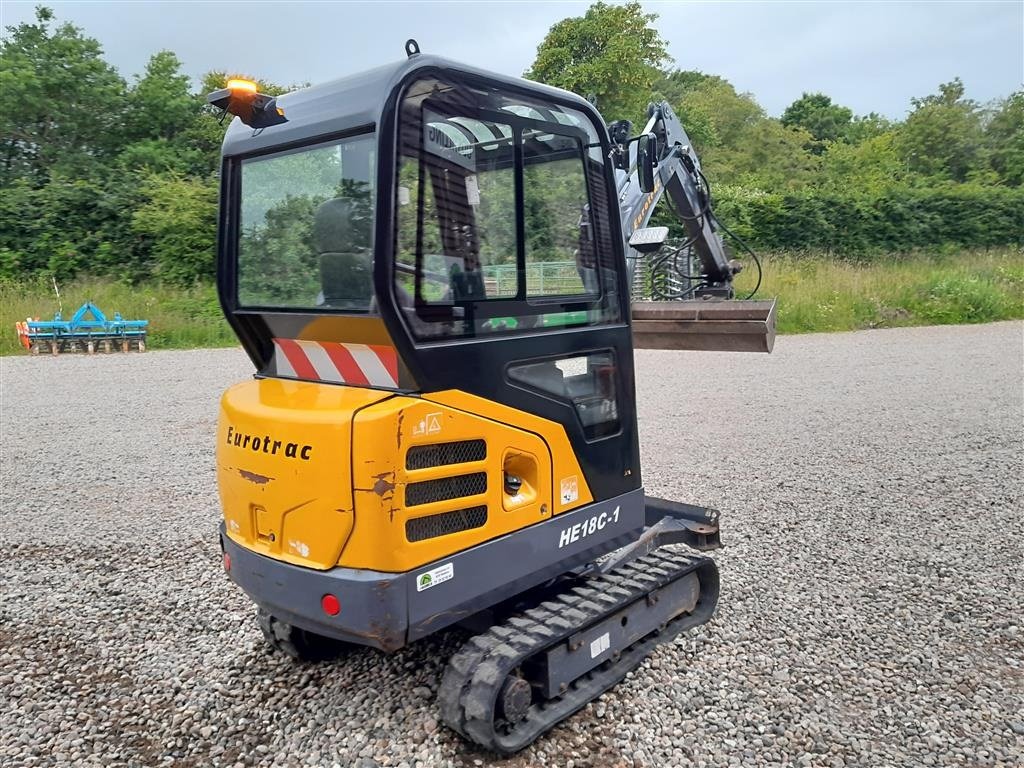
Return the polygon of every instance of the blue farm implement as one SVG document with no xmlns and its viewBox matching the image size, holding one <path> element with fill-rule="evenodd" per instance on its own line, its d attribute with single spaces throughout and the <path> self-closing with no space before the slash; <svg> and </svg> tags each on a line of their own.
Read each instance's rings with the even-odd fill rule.
<svg viewBox="0 0 1024 768">
<path fill-rule="evenodd" d="M 96 305 L 87 300 L 69 320 L 64 320 L 59 311 L 52 320 L 43 321 L 30 319 L 15 324 L 21 345 L 35 354 L 46 351 L 56 354 L 63 352 L 86 352 L 92 355 L 99 349 L 105 352 L 116 350 L 127 352 L 133 348 L 145 352 L 148 320 L 124 320 L 119 313 L 115 313 L 113 319 L 108 319 Z"/>
</svg>

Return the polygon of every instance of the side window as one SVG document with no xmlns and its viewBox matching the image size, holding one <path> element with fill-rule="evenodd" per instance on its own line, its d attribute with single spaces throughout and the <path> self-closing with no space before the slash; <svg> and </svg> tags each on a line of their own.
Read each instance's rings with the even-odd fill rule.
<svg viewBox="0 0 1024 768">
<path fill-rule="evenodd" d="M 525 254 L 527 277 L 527 294 L 532 297 L 599 294 L 598 272 L 593 255 L 584 155 L 579 141 L 570 137 L 536 131 L 523 131 L 524 168 L 523 175 Z M 543 153 L 537 152 L 538 145 L 549 149 Z"/>
<path fill-rule="evenodd" d="M 539 361 L 524 362 L 510 366 L 508 373 L 511 380 L 572 403 L 581 422 L 587 439 L 596 439 L 618 433 L 620 426 L 616 394 L 616 382 L 617 376 L 614 353 L 610 350 L 600 352 Z"/>
</svg>

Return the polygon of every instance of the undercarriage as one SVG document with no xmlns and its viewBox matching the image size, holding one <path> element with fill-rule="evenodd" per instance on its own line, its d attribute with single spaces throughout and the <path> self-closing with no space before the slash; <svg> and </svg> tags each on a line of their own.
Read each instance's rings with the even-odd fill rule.
<svg viewBox="0 0 1024 768">
<path fill-rule="evenodd" d="M 642 662 L 656 647 L 711 619 L 719 598 L 719 572 L 713 559 L 672 545 L 703 551 L 720 548 L 718 512 L 710 509 L 645 496 L 642 527 L 631 535 L 632 542 L 598 557 L 478 611 L 463 610 L 457 624 L 475 633 L 450 658 L 437 695 L 441 720 L 470 741 L 496 753 L 510 754 L 519 750 L 608 690 Z M 377 624 L 373 638 L 295 614 L 275 615 L 273 606 L 260 606 L 258 622 L 269 645 L 301 661 L 323 661 L 337 656 L 345 646 L 373 645 L 387 652 L 426 634 L 423 628 L 394 618 L 403 604 L 385 595 L 399 593 L 407 586 L 398 578 L 371 587 L 396 625 L 385 630 Z M 225 567 L 243 587 L 251 583 L 246 576 L 286 583 L 290 574 L 280 569 L 258 573 L 259 562 L 227 540 Z M 303 592 L 318 594 L 328 587 L 301 585 Z M 595 519 L 590 507 L 580 511 L 582 520 Z"/>
<path fill-rule="evenodd" d="M 715 610 L 719 592 L 718 569 L 711 558 L 661 550 L 623 564 L 609 572 L 579 579 L 564 591 L 534 607 L 511 616 L 470 639 L 449 661 L 438 695 L 439 711 L 445 723 L 468 739 L 492 751 L 505 754 L 516 752 L 611 688 L 637 666 L 654 648 L 707 621 Z"/>
</svg>

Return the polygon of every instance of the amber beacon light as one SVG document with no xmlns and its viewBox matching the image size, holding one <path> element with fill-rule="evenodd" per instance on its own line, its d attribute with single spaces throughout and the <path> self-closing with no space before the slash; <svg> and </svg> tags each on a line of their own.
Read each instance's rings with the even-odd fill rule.
<svg viewBox="0 0 1024 768">
<path fill-rule="evenodd" d="M 208 95 L 207 100 L 211 105 L 221 110 L 222 115 L 231 114 L 240 118 L 243 123 L 255 129 L 261 129 L 287 122 L 283 109 L 277 106 L 276 98 L 259 93 L 256 82 L 239 78 L 228 79 L 227 86 Z"/>
</svg>

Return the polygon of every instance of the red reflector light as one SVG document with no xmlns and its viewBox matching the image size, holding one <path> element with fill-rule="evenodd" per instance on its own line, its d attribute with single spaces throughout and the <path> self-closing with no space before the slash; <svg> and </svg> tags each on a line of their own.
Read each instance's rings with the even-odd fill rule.
<svg viewBox="0 0 1024 768">
<path fill-rule="evenodd" d="M 340 611 L 340 601 L 333 595 L 327 594 L 322 597 L 321 604 L 322 608 L 326 614 L 333 616 L 337 615 Z"/>
<path fill-rule="evenodd" d="M 230 556 L 227 552 L 223 552 L 223 566 L 226 571 L 230 571 L 231 567 L 231 560 Z"/>
</svg>

